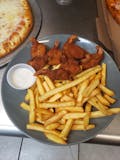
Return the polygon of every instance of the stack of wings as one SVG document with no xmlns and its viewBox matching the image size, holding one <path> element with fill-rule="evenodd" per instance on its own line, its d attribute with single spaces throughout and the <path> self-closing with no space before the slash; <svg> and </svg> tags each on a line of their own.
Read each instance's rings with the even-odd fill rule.
<svg viewBox="0 0 120 160">
<path fill-rule="evenodd" d="M 69 37 L 67 41 L 66 41 L 61 49 L 59 47 L 59 41 L 56 40 L 52 49 L 47 50 L 47 46 L 41 43 L 38 43 L 33 37 L 32 42 L 32 47 L 31 51 L 32 59 L 27 63 L 34 67 L 37 72 L 36 71 L 36 75 L 45 75 L 49 76 L 52 80 L 56 80 L 60 79 L 64 80 L 73 79 L 73 75 L 74 76 L 84 70 L 92 67 L 95 66 L 100 63 L 103 58 L 103 51 L 101 47 L 96 45 L 97 51 L 95 54 L 91 54 L 79 46 L 74 43 L 78 40 L 76 35 L 71 35 L 73 36 Z"/>
</svg>

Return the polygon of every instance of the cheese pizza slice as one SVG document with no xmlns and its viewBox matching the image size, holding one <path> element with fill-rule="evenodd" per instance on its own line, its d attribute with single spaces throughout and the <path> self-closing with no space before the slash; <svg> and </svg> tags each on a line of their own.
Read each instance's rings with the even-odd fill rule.
<svg viewBox="0 0 120 160">
<path fill-rule="evenodd" d="M 13 1 L 7 0 L 0 0 L 0 58 L 1 58 L 8 54 L 19 46 L 26 38 L 30 32 L 32 28 L 33 24 L 33 20 L 32 13 L 30 6 L 27 0 L 11 0 Z"/>
</svg>

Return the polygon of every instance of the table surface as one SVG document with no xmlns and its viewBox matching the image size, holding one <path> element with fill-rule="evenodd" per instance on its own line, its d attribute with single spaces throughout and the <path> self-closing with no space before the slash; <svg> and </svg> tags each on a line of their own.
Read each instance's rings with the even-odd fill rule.
<svg viewBox="0 0 120 160">
<path fill-rule="evenodd" d="M 38 40 L 42 37 L 53 34 L 62 34 L 60 33 L 69 34 L 76 34 L 87 39 L 91 40 L 95 42 L 98 42 L 96 29 L 95 20 L 97 16 L 97 10 L 95 1 L 93 0 L 86 1 L 82 0 L 81 1 L 77 0 L 73 0 L 72 4 L 67 6 L 62 6 L 57 4 L 55 0 L 37 0 L 39 6 L 40 6 L 42 13 L 42 19 L 43 17 L 41 30 L 38 37 Z M 111 123 L 104 131 L 100 133 L 93 139 L 87 142 L 91 143 L 108 144 L 115 145 L 119 145 L 120 143 L 120 124 L 119 126 L 120 119 L 120 115 L 117 115 Z M 24 136 L 22 132 L 17 129 L 8 117 L 4 109 L 1 97 L 1 93 L 0 96 L 0 133 L 1 135 L 20 136 Z M 0 84 L 1 84 L 3 75 L 6 68 L 6 66 L 0 69 Z M 38 19 L 39 21 L 39 16 Z M 1 85 L 0 86 L 1 89 Z"/>
</svg>

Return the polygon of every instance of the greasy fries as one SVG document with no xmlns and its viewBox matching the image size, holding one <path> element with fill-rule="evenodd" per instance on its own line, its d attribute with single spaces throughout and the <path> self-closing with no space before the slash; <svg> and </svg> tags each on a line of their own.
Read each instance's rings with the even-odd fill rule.
<svg viewBox="0 0 120 160">
<path fill-rule="evenodd" d="M 19 105 L 25 110 L 30 111 L 30 106 L 24 102 L 23 102 Z"/>
<path fill-rule="evenodd" d="M 48 115 L 53 115 L 53 112 L 49 111 L 51 110 L 48 110 L 41 108 L 37 108 L 35 109 L 36 113 L 38 113 Z"/>
<path fill-rule="evenodd" d="M 86 113 L 68 113 L 62 118 L 67 119 L 71 119 L 69 118 L 74 119 L 84 118 L 86 115 Z"/>
<path fill-rule="evenodd" d="M 60 135 L 62 137 L 67 137 L 72 127 L 73 121 L 73 119 L 68 119 Z"/>
<path fill-rule="evenodd" d="M 110 106 L 110 102 L 100 94 L 97 94 L 96 96 L 102 104 L 109 106 Z"/>
<path fill-rule="evenodd" d="M 45 126 L 50 125 L 48 124 L 54 123 L 60 120 L 60 119 L 68 112 L 64 110 L 60 112 L 55 114 L 55 115 L 50 118 L 45 122 Z"/>
<path fill-rule="evenodd" d="M 94 69 L 100 66 L 95 66 L 97 67 L 93 67 L 86 70 L 81 73 L 76 75 L 75 78 L 78 78 L 85 75 L 90 72 L 94 70 L 96 70 Z"/>
<path fill-rule="evenodd" d="M 81 103 L 83 96 L 83 94 L 89 83 L 89 80 L 87 80 L 83 82 L 79 88 L 78 97 L 77 96 L 77 101 L 80 101 Z"/>
<path fill-rule="evenodd" d="M 49 77 L 48 76 L 44 76 L 44 78 L 50 89 L 54 89 L 55 87 L 53 83 Z"/>
<path fill-rule="evenodd" d="M 40 95 L 42 95 L 46 92 L 45 91 L 43 87 L 42 83 L 39 77 L 37 77 L 37 81 L 36 82 L 38 90 Z"/>
<path fill-rule="evenodd" d="M 87 127 L 89 124 L 91 111 L 92 105 L 88 103 L 87 103 L 85 107 L 85 113 L 87 113 L 83 120 L 84 122 L 84 126 L 86 130 L 87 128 Z"/>
<path fill-rule="evenodd" d="M 108 95 L 106 94 L 104 94 L 104 98 L 106 98 L 106 100 L 107 100 L 112 104 L 116 102 L 116 100 Z"/>
<path fill-rule="evenodd" d="M 61 96 L 62 98 L 62 94 L 60 93 L 59 93 L 55 95 L 49 99 L 49 102 L 53 102 L 57 101 Z"/>
<path fill-rule="evenodd" d="M 54 134 L 49 133 L 45 133 L 45 136 L 50 140 L 56 143 L 62 144 L 66 144 L 66 141 L 62 139 L 62 138 L 57 136 Z"/>
<path fill-rule="evenodd" d="M 75 76 L 73 80 L 58 80 L 52 81 L 49 77 L 45 76 L 38 76 L 35 84 L 31 88 L 27 90 L 25 97 L 25 102 L 21 102 L 20 106 L 25 110 L 29 112 L 29 120 L 27 126 L 26 124 L 27 129 L 32 130 L 43 132 L 46 137 L 50 140 L 56 143 L 62 144 L 66 144 L 71 130 L 87 131 L 96 127 L 96 124 L 91 123 L 91 118 L 98 118 L 116 114 L 120 112 L 120 108 L 111 108 L 111 104 L 115 103 L 116 99 L 112 97 L 115 94 L 114 91 L 106 87 L 106 76 L 107 68 L 106 64 L 102 64 L 102 66 L 99 65 L 84 71 L 81 73 Z"/>
<path fill-rule="evenodd" d="M 86 129 L 84 125 L 74 125 L 72 126 L 72 130 L 87 130 L 95 128 L 95 125 L 94 124 L 90 124 L 86 127 Z"/>
<path fill-rule="evenodd" d="M 71 128 L 71 130 L 79 130 L 84 131 L 89 130 L 95 128 L 95 125 L 94 124 L 90 124 L 85 128 L 86 127 L 82 124 L 73 124 Z M 65 125 L 61 125 L 58 127 L 58 131 L 59 129 L 60 131 L 64 129 L 65 127 Z"/>
<path fill-rule="evenodd" d="M 98 79 L 94 79 L 94 81 L 93 79 L 87 88 L 86 88 L 83 94 L 84 97 L 89 97 L 92 92 L 99 84 L 99 80 Z"/>
<path fill-rule="evenodd" d="M 70 107 L 71 106 L 75 106 L 75 102 L 73 101 L 70 101 L 66 102 L 58 102 L 60 103 L 56 102 L 52 102 L 40 103 L 39 108 L 56 108 L 68 106 Z"/>
<path fill-rule="evenodd" d="M 29 119 L 29 123 L 31 123 L 35 122 L 35 110 L 34 112 L 35 106 L 35 102 L 33 90 L 29 89 L 28 88 L 28 92 L 30 100 L 30 106 Z"/>
<path fill-rule="evenodd" d="M 102 105 L 97 101 L 96 102 L 96 98 L 95 97 L 91 99 L 87 102 L 89 103 L 93 106 L 95 106 L 95 108 L 102 112 L 102 113 L 106 115 L 110 115 L 110 114 L 106 108 L 107 107 L 105 107 Z"/>
<path fill-rule="evenodd" d="M 104 86 L 101 84 L 99 86 L 102 91 L 106 94 L 110 96 L 114 96 L 114 92 L 108 88 Z"/>
<path fill-rule="evenodd" d="M 104 114 L 100 111 L 93 111 L 95 112 L 91 112 L 90 118 L 97 118 L 104 117 L 106 115 Z M 109 111 L 113 114 L 116 114 L 120 112 L 120 108 L 112 108 L 107 110 Z"/>
<path fill-rule="evenodd" d="M 70 107 L 66 106 L 68 107 L 61 107 L 57 108 L 57 112 L 63 110 L 65 110 L 71 112 L 84 112 L 83 108 L 81 107 Z"/>
<path fill-rule="evenodd" d="M 60 124 L 56 122 L 57 123 L 53 123 L 46 126 L 46 129 L 51 130 L 57 129 L 58 128 Z"/>
<path fill-rule="evenodd" d="M 47 130 L 47 129 L 43 127 L 43 125 L 35 123 L 31 123 L 33 124 L 27 124 L 27 129 L 29 129 L 43 132 L 48 133 L 55 134 L 53 135 L 60 136 L 60 133 L 58 131 L 52 130 Z"/>
<path fill-rule="evenodd" d="M 94 67 L 92 71 L 87 73 L 88 74 L 85 74 L 79 78 L 74 80 L 75 81 L 72 81 L 59 87 L 53 89 L 45 93 L 44 95 L 40 96 L 39 100 L 41 101 L 39 102 L 42 102 L 52 96 L 59 92 L 61 92 L 68 89 L 73 87 L 77 85 L 85 80 L 91 76 L 97 73 L 101 70 L 101 67 L 99 66 L 95 67 Z M 85 72 L 84 70 L 83 72 Z"/>
<path fill-rule="evenodd" d="M 25 96 L 25 101 L 29 101 L 29 95 L 28 92 Z"/>
<path fill-rule="evenodd" d="M 104 62 L 102 65 L 101 78 L 101 84 L 105 86 L 106 82 L 106 64 Z"/>
<path fill-rule="evenodd" d="M 44 81 L 43 84 L 43 86 L 46 92 L 50 90 L 50 89 L 46 81 Z"/>
</svg>

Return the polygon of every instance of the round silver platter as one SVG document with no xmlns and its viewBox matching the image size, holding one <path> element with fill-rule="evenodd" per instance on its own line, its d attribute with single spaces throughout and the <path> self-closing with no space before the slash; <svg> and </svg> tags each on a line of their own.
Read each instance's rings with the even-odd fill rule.
<svg viewBox="0 0 120 160">
<path fill-rule="evenodd" d="M 41 27 L 42 21 L 42 16 L 41 11 L 36 1 L 34 0 L 29 0 L 29 3 L 31 7 L 33 16 L 33 27 L 31 31 L 27 37 L 23 42 L 21 45 L 20 45 L 13 51 L 6 56 L 0 59 L 0 67 L 2 67 L 6 64 L 11 61 L 11 60 L 19 51 L 25 47 L 30 40 L 31 37 L 37 37 L 37 36 L 39 33 Z"/>
</svg>

